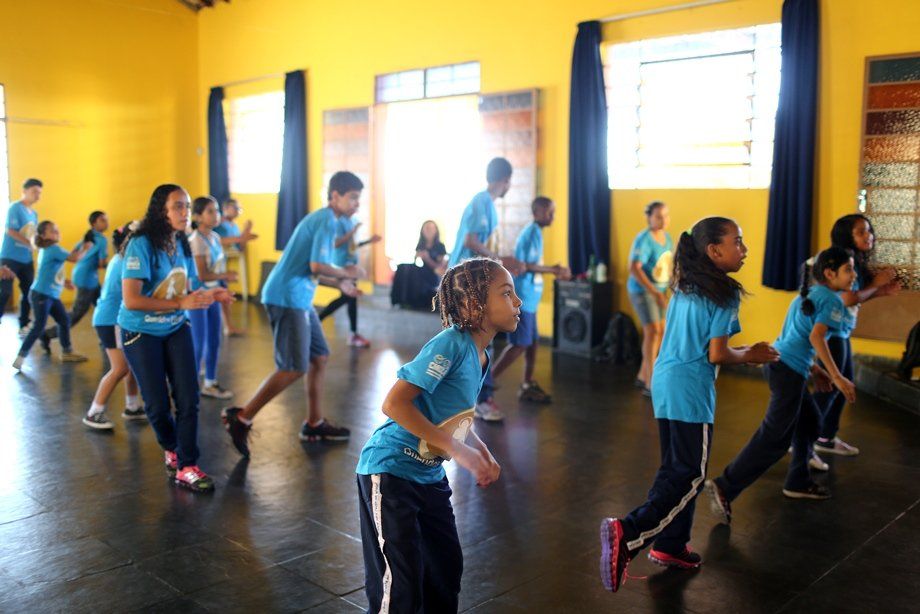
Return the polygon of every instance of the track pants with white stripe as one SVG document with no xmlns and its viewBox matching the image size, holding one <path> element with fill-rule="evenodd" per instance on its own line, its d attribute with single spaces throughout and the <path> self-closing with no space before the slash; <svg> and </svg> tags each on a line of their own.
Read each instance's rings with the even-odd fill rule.
<svg viewBox="0 0 920 614">
<path fill-rule="evenodd" d="M 369 612 L 386 614 L 421 613 L 436 614 L 457 612 L 463 564 L 462 554 L 450 499 L 451 491 L 446 478 L 434 484 L 421 484 L 383 473 L 371 475 L 358 475 L 359 505 L 366 585 L 365 589 L 369 605 Z"/>
<path fill-rule="evenodd" d="M 694 423 L 663 419 L 658 419 L 661 453 L 661 464 L 648 495 L 648 500 L 621 520 L 631 559 L 652 541 L 655 549 L 670 554 L 680 554 L 689 543 L 696 498 L 704 483 L 711 444 L 712 424 Z"/>
</svg>

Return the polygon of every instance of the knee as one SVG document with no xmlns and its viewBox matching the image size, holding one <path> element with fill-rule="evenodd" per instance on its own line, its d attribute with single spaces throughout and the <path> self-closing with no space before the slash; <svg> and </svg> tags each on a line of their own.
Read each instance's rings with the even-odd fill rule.
<svg viewBox="0 0 920 614">
<path fill-rule="evenodd" d="M 315 371 L 324 371 L 328 360 L 328 355 L 319 355 L 313 357 L 310 359 L 311 369 Z"/>
</svg>

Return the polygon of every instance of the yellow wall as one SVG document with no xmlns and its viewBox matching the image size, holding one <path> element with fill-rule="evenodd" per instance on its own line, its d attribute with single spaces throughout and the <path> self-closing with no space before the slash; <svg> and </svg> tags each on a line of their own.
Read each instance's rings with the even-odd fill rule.
<svg viewBox="0 0 920 614">
<path fill-rule="evenodd" d="M 53 2 L 2 0 L 0 4 L 0 82 L 6 86 L 11 186 L 10 198 L 19 199 L 22 180 L 33 175 L 45 181 L 43 198 L 36 207 L 40 219 L 53 219 L 61 228 L 63 246 L 72 247 L 86 231 L 88 214 L 95 209 L 106 210 L 114 225 L 142 215 L 154 186 L 175 181 L 196 192 L 199 188 L 198 138 L 197 17 L 177 3 L 164 0 L 60 0 Z"/>
</svg>

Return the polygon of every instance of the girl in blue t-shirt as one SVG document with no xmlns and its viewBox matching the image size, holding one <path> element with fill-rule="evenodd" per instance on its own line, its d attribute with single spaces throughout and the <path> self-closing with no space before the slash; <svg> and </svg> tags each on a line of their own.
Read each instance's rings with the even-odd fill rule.
<svg viewBox="0 0 920 614">
<path fill-rule="evenodd" d="M 437 293 L 444 330 L 427 343 L 413 360 L 399 369 L 396 383 L 387 395 L 382 408 L 388 420 L 374 432 L 362 450 L 357 467 L 360 515 L 369 611 L 428 612 L 457 612 L 462 570 L 462 555 L 450 500 L 451 492 L 442 464 L 451 458 L 473 474 L 478 485 L 484 487 L 497 480 L 501 469 L 489 450 L 473 430 L 474 412 L 478 394 L 491 365 L 487 348 L 497 333 L 514 331 L 520 320 L 521 300 L 516 296 L 511 274 L 494 260 L 475 257 L 447 270 Z"/>
<path fill-rule="evenodd" d="M 33 309 L 35 318 L 31 330 L 24 340 L 13 364 L 15 369 L 20 370 L 25 358 L 33 345 L 41 337 L 50 314 L 57 324 L 62 351 L 61 358 L 62 362 L 82 362 L 87 360 L 86 356 L 73 352 L 70 337 L 69 317 L 60 297 L 63 288 L 73 289 L 72 284 L 66 280 L 63 266 L 65 262 L 77 262 L 93 247 L 93 243 L 83 242 L 70 252 L 59 246 L 60 234 L 58 227 L 49 219 L 38 224 L 32 243 L 39 249 L 38 271 L 29 293 L 29 301 Z"/>
<path fill-rule="evenodd" d="M 200 492 L 214 489 L 213 480 L 196 465 L 199 454 L 197 442 L 199 395 L 198 371 L 194 361 L 194 348 L 186 311 L 208 308 L 215 301 L 231 301 L 231 297 L 225 288 L 189 290 L 197 281 L 197 272 L 185 232 L 189 220 L 190 200 L 186 191 L 178 185 L 166 184 L 156 188 L 151 197 L 145 216 L 124 250 L 122 269 L 122 304 L 117 317 L 126 359 L 138 382 L 145 404 L 145 411 L 165 455 L 166 470 L 178 485 Z M 171 411 L 170 390 L 175 404 L 175 420 Z"/>
<path fill-rule="evenodd" d="M 712 217 L 697 222 L 690 232 L 682 233 L 675 255 L 674 292 L 667 313 L 668 322 L 653 375 L 651 392 L 661 443 L 661 464 L 646 502 L 621 519 L 605 518 L 600 527 L 601 544 L 600 575 L 605 588 L 616 592 L 620 587 L 629 561 L 650 542 L 655 542 L 648 556 L 655 564 L 683 569 L 697 568 L 703 560 L 688 547 L 696 498 L 704 482 L 709 454 L 715 407 L 716 365 L 772 362 L 778 359 L 778 352 L 766 342 L 734 348 L 728 346 L 729 338 L 740 331 L 736 314 L 744 288 L 728 274 L 739 271 L 747 254 L 741 230 L 732 219 Z"/>
<path fill-rule="evenodd" d="M 793 443 L 793 456 L 782 493 L 787 497 L 798 499 L 827 499 L 830 495 L 826 488 L 813 482 L 809 474 L 808 462 L 812 454 L 812 444 L 817 437 L 818 411 L 806 383 L 811 376 L 817 388 L 827 390 L 832 384 L 852 403 L 855 399 L 855 388 L 852 382 L 844 377 L 830 358 L 827 339 L 830 334 L 848 325 L 844 304 L 837 293 L 849 290 L 856 278 L 851 251 L 832 246 L 818 255 L 813 269 L 805 266 L 800 293 L 791 303 L 780 336 L 774 345 L 780 353 L 780 361 L 766 366 L 765 373 L 771 392 L 771 398 L 763 422 L 747 444 L 729 464 L 719 477 L 706 483 L 713 513 L 726 525 L 731 521 L 731 502 L 787 453 L 789 446 Z M 828 367 L 827 371 L 814 363 L 816 353 Z M 809 289 L 810 274 L 816 283 Z"/>
<path fill-rule="evenodd" d="M 125 378 L 125 408 L 121 416 L 127 420 L 146 420 L 146 416 L 140 402 L 137 382 L 130 370 L 118 340 L 117 318 L 122 299 L 122 250 L 137 225 L 137 221 L 114 230 L 112 237 L 115 253 L 107 266 L 104 280 L 92 321 L 101 345 L 108 357 L 110 368 L 100 381 L 90 407 L 82 421 L 84 425 L 94 429 L 109 430 L 115 427 L 106 414 L 106 403 L 119 382 Z"/>
</svg>

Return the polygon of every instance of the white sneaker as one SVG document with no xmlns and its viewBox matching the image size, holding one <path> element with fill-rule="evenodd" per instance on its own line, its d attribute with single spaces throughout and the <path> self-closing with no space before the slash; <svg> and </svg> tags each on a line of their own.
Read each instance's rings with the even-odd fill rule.
<svg viewBox="0 0 920 614">
<path fill-rule="evenodd" d="M 233 393 L 228 390 L 222 389 L 219 384 L 215 383 L 213 385 L 207 386 L 203 386 L 200 391 L 202 396 L 205 396 L 218 399 L 229 399 L 233 397 Z"/>
<path fill-rule="evenodd" d="M 12 367 L 18 371 L 21 371 L 24 360 L 24 357 L 18 354 L 13 363 Z"/>
<path fill-rule="evenodd" d="M 812 455 L 808 462 L 810 468 L 818 471 L 825 472 L 829 470 L 829 465 L 825 462 L 821 458 L 817 453 L 813 451 Z"/>
<path fill-rule="evenodd" d="M 474 416 L 488 422 L 499 422 L 504 420 L 504 414 L 497 406 L 493 400 L 489 400 L 477 404 L 474 411 Z"/>
<path fill-rule="evenodd" d="M 855 456 L 859 454 L 859 449 L 843 441 L 840 438 L 836 437 L 832 440 L 828 441 L 815 441 L 814 446 L 815 450 L 822 452 L 843 456 Z"/>
<path fill-rule="evenodd" d="M 105 411 L 102 411 L 92 415 L 86 415 L 82 420 L 83 424 L 93 429 L 102 430 L 110 430 L 114 428 L 113 424 L 107 417 Z"/>
<path fill-rule="evenodd" d="M 21 339 L 25 339 L 31 331 L 32 327 L 30 324 L 29 326 L 21 327 L 18 334 Z"/>
</svg>

